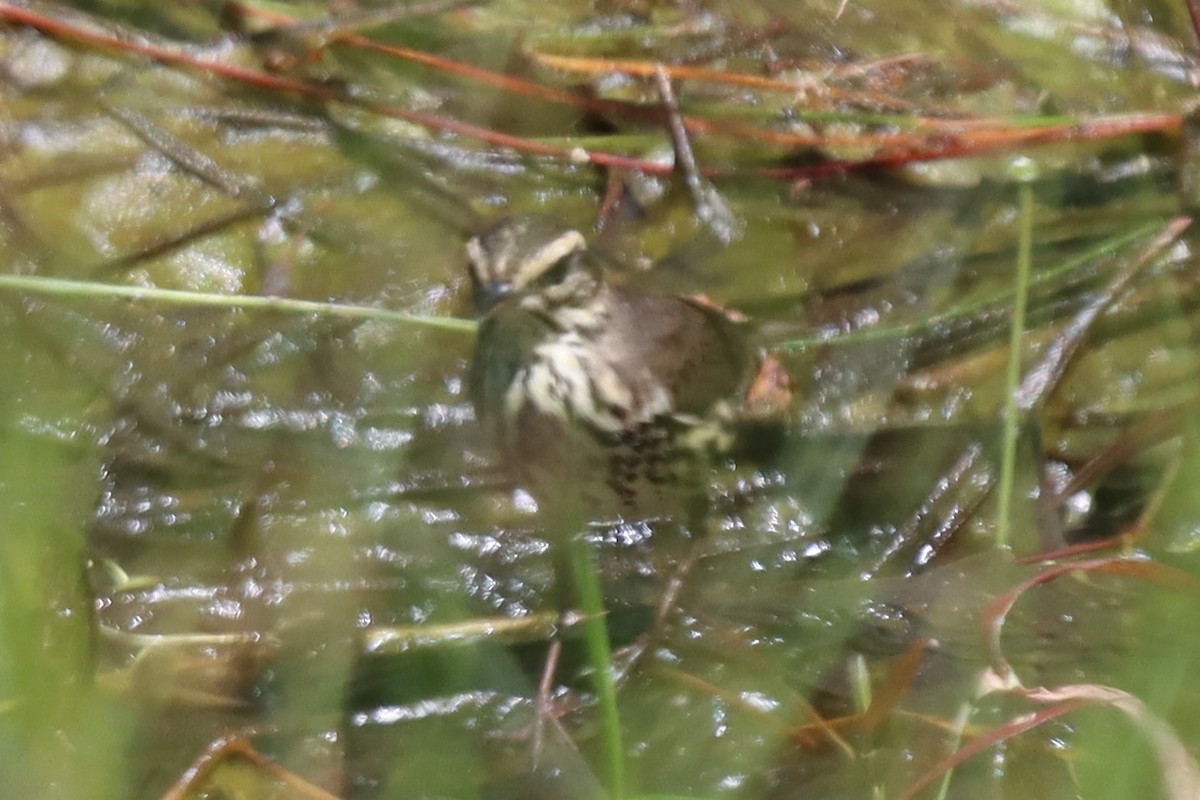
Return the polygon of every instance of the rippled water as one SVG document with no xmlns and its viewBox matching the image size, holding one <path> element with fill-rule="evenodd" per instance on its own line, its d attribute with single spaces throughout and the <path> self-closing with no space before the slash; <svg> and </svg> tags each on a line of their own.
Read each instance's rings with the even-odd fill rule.
<svg viewBox="0 0 1200 800">
<path fill-rule="evenodd" d="M 995 497 L 1019 207 L 1009 168 L 1027 152 L 797 183 L 744 176 L 716 182 L 740 224 L 740 238 L 722 247 L 695 221 L 688 195 L 658 178 L 627 185 L 641 200 L 593 231 L 605 186 L 591 166 L 525 157 L 413 128 L 372 108 L 249 90 L 92 43 L 69 45 L 17 25 L 0 30 L 4 102 L 0 229 L 7 273 L 116 284 L 339 301 L 443 318 L 470 314 L 462 242 L 478 223 L 512 211 L 547 210 L 579 225 L 622 271 L 614 278 L 647 290 L 705 294 L 752 317 L 762 345 L 783 360 L 797 391 L 778 453 L 766 463 L 714 464 L 709 514 L 698 532 L 675 518 L 596 520 L 574 532 L 503 470 L 463 388 L 473 336 L 388 320 L 346 321 L 330 316 L 0 289 L 0 522 L 0 760 L 21 797 L 159 797 L 212 741 L 236 731 L 282 768 L 346 797 L 577 797 L 600 791 L 602 750 L 580 619 L 560 617 L 553 548 L 581 534 L 595 552 L 618 666 L 648 637 L 651 645 L 618 687 L 628 782 L 641 796 L 894 797 L 954 748 L 953 726 L 991 657 L 982 632 L 987 605 L 1037 572 L 994 546 Z M 1013 547 L 1020 555 L 1123 532 L 1149 508 L 1162 510 L 1134 555 L 1164 572 L 1075 576 L 1029 590 L 1008 617 L 1003 651 L 1027 685 L 1114 684 L 1144 699 L 1190 743 L 1196 736 L 1192 590 L 1163 577 L 1172 568 L 1195 574 L 1194 437 L 1196 272 L 1190 237 L 1164 247 L 1088 335 L 1063 382 L 1030 416 L 1019 437 Z M 685 21 L 682 10 L 617 3 L 564 39 L 562 12 L 504 3 L 402 26 L 393 35 L 431 50 L 573 86 L 522 63 L 516 48 L 640 57 L 643 45 L 674 62 L 706 61 L 744 36 L 738 70 L 767 57 L 749 27 L 784 19 L 768 54 L 799 81 L 820 63 L 865 73 L 838 79 L 848 115 L 900 111 L 865 106 L 864 94 L 1005 115 L 1175 109 L 1192 90 L 1180 83 L 1195 60 L 1169 15 L 1138 22 L 1139 61 L 1130 63 L 1101 11 L 1002 13 L 981 4 L 946 4 L 945 20 L 920 4 L 851 2 L 841 23 L 819 4 L 724 9 Z M 1174 185 L 1191 167 L 1175 134 L 1027 149 L 1038 164 L 1027 358 L 1037 364 L 1070 319 L 1187 204 Z M 1158 784 L 1151 750 L 1108 709 L 1058 719 L 962 766 L 953 780 L 961 793 L 1104 797 Z M 584 136 L 669 152 L 654 126 L 582 118 L 574 109 L 517 100 L 360 51 L 336 49 L 296 79 L 354 88 L 527 136 Z M 216 19 L 197 5 L 158 10 L 95 2 L 88 9 L 179 43 L 205 42 L 204 56 L 261 65 L 273 39 L 220 40 Z M 700 137 L 701 164 L 803 163 L 839 149 L 790 154 Z M 1030 710 L 1012 695 L 980 700 L 966 731 L 975 736 Z M 232 766 L 213 773 L 214 792 L 264 797 L 263 775 Z M 757 110 L 791 132 L 816 124 L 770 94 L 747 94 Z M 689 106 L 732 114 L 731 88 L 699 84 L 683 97 Z M 547 657 L 562 645 L 540 725 L 535 700 Z M 898 78 L 871 59 L 929 51 Z M 590 88 L 603 97 L 642 96 L 643 85 L 628 79 Z M 1104 755 L 1128 751 L 1130 765 L 1116 781 Z M 677 581 L 676 601 L 656 624 L 657 606 Z M 955 43 L 964 24 L 980 41 Z"/>
</svg>

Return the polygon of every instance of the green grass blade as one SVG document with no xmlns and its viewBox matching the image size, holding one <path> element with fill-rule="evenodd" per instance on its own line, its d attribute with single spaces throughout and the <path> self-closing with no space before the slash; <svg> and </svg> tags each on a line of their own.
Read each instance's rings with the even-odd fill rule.
<svg viewBox="0 0 1200 800">
<path fill-rule="evenodd" d="M 1006 398 L 1003 414 L 1003 432 L 1000 476 L 999 480 L 996 543 L 1003 548 L 1009 547 L 1011 539 L 1011 505 L 1014 487 L 1017 438 L 1020 426 L 1020 412 L 1017 402 L 1017 389 L 1021 381 L 1022 343 L 1024 334 L 1032 255 L 1033 203 L 1033 190 L 1030 183 L 1022 183 L 1018 188 L 1019 206 L 1019 237 L 1016 270 L 1014 278 L 1014 308 L 1010 335 L 1008 364 L 1005 385 Z"/>
<path fill-rule="evenodd" d="M 0 274 L 0 290 L 61 297 L 126 299 L 134 301 L 154 302 L 183 307 L 230 308 L 244 310 L 266 310 L 284 313 L 305 314 L 336 318 L 388 322 L 462 333 L 474 333 L 477 328 L 476 321 L 454 318 L 425 316 L 376 307 L 253 295 L 225 294 L 110 284 L 36 276 Z"/>
</svg>

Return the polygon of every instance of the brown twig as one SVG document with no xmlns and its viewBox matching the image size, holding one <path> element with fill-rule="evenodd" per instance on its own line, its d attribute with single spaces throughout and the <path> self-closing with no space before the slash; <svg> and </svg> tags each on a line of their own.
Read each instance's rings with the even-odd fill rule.
<svg viewBox="0 0 1200 800">
<path fill-rule="evenodd" d="M 1026 374 L 1016 391 L 1017 407 L 1021 412 L 1027 412 L 1048 395 L 1059 383 L 1072 359 L 1084 341 L 1094 322 L 1120 295 L 1136 275 L 1166 247 L 1180 236 L 1193 223 L 1190 217 L 1180 217 L 1167 224 L 1135 257 L 1130 259 L 1095 298 L 1075 314 L 1042 354 L 1037 366 Z"/>
<path fill-rule="evenodd" d="M 240 735 L 232 734 L 214 740 L 189 766 L 159 800 L 187 800 L 220 765 L 232 757 L 238 757 L 249 762 L 272 778 L 293 790 L 297 796 L 309 800 L 340 800 L 337 796 L 287 770 L 263 756 Z"/>
<path fill-rule="evenodd" d="M 838 160 L 807 167 L 741 168 L 734 166 L 705 167 L 699 171 L 707 178 L 737 174 L 788 180 L 806 180 L 857 171 L 924 161 L 980 155 L 1007 149 L 1053 143 L 1110 138 L 1134 133 L 1178 131 L 1183 115 L 1174 112 L 1143 112 L 1032 126 L 977 129 L 968 123 L 931 132 L 848 135 L 809 134 L 747 126 L 709 126 L 704 130 L 790 148 L 847 147 L 871 150 L 865 158 L 855 161 Z M 11 3 L 0 2 L 0 19 L 33 27 L 49 34 L 99 48 L 109 48 L 142 55 L 165 64 L 191 68 L 267 90 L 290 93 L 315 101 L 348 103 L 374 113 L 524 153 L 597 166 L 622 168 L 660 175 L 670 174 L 672 167 L 656 161 L 578 147 L 562 146 L 506 133 L 453 118 L 353 96 L 337 88 L 233 64 L 93 26 L 84 27 L 68 19 L 79 19 L 79 14 L 51 16 Z"/>
<path fill-rule="evenodd" d="M 736 218 L 713 187 L 705 182 L 699 171 L 670 79 L 664 67 L 660 65 L 655 74 L 656 84 L 667 115 L 668 127 L 673 145 L 676 167 L 681 173 L 694 205 L 697 218 L 707 226 L 721 243 L 728 244 L 735 238 L 737 226 Z"/>
<path fill-rule="evenodd" d="M 562 640 L 557 638 L 551 642 L 544 664 L 535 699 L 535 716 L 533 726 L 531 749 L 532 764 L 536 768 L 540 760 L 541 753 L 544 745 L 546 720 L 551 717 L 552 695 L 554 680 L 562 647 Z"/>
<path fill-rule="evenodd" d="M 101 106 L 106 113 L 115 118 L 145 143 L 164 156 L 183 171 L 235 198 L 247 197 L 256 205 L 266 208 L 271 204 L 270 198 L 259 190 L 252 181 L 226 169 L 209 156 L 170 134 L 144 115 L 129 108 L 118 107 L 101 100 Z"/>
</svg>

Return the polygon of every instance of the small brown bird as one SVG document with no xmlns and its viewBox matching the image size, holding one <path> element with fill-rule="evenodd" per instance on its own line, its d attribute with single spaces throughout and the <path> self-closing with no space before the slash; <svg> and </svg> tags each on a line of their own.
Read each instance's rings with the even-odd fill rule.
<svg viewBox="0 0 1200 800">
<path fill-rule="evenodd" d="M 581 501 L 588 514 L 651 515 L 674 513 L 705 490 L 706 471 L 714 456 L 734 446 L 746 391 L 763 380 L 743 320 L 702 298 L 646 294 L 610 285 L 603 273 L 603 264 L 578 232 L 545 217 L 515 215 L 467 242 L 477 305 L 484 312 L 470 374 L 471 394 L 481 421 L 490 428 L 506 460 L 541 503 Z M 783 373 L 774 365 L 776 383 Z"/>
</svg>

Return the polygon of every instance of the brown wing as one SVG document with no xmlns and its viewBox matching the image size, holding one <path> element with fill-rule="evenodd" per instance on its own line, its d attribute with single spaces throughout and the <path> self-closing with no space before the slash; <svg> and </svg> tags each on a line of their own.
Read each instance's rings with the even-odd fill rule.
<svg viewBox="0 0 1200 800">
<path fill-rule="evenodd" d="M 614 319 L 602 344 L 616 363 L 627 366 L 642 381 L 653 381 L 665 388 L 672 398 L 676 412 L 703 414 L 719 401 L 737 397 L 745 386 L 753 360 L 744 327 L 730 319 L 719 309 L 674 296 L 638 295 L 617 290 L 613 309 Z"/>
</svg>

